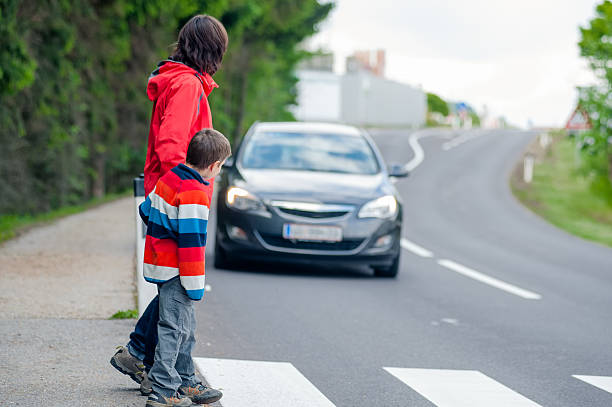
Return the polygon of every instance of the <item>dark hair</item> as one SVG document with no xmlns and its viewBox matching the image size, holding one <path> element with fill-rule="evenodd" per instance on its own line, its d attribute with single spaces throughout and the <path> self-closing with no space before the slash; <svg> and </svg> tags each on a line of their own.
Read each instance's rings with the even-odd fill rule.
<svg viewBox="0 0 612 407">
<path fill-rule="evenodd" d="M 218 161 L 222 162 L 231 155 L 231 147 L 227 138 L 221 133 L 211 128 L 198 131 L 191 140 L 188 147 L 186 158 L 186 163 L 198 169 L 203 169 L 207 168 L 212 164 Z"/>
<path fill-rule="evenodd" d="M 180 30 L 174 53 L 169 57 L 173 60 L 185 63 L 200 72 L 205 72 L 212 76 L 217 71 L 220 66 L 228 45 L 228 38 L 227 33 L 222 23 L 212 16 L 206 15 L 196 15 L 189 20 Z"/>
</svg>

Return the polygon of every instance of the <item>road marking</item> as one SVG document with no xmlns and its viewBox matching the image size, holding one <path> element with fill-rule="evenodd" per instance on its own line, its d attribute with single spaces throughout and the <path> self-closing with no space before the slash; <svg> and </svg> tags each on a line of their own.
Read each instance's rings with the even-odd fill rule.
<svg viewBox="0 0 612 407">
<path fill-rule="evenodd" d="M 422 257 L 430 258 L 433 257 L 433 253 L 430 251 L 404 238 L 401 238 L 400 243 L 401 247 L 412 252 L 413 253 Z"/>
<path fill-rule="evenodd" d="M 528 299 L 538 300 L 542 298 L 539 294 L 526 290 L 479 272 L 447 259 L 442 259 L 437 261 L 441 266 L 483 283 L 523 298 Z"/>
<path fill-rule="evenodd" d="M 573 377 L 610 393 L 612 393 L 612 377 L 602 376 L 595 376 L 577 375 L 573 375 Z"/>
<path fill-rule="evenodd" d="M 290 363 L 202 358 L 193 358 L 197 368 L 211 386 L 222 390 L 224 394 L 222 401 L 223 407 L 244 407 L 256 405 L 264 405 L 268 407 L 335 407 L 332 403 L 305 377 Z"/>
<path fill-rule="evenodd" d="M 542 407 L 534 402 L 478 371 L 468 370 L 413 369 L 409 368 L 394 368 L 384 367 L 386 371 L 419 393 L 438 407 Z"/>
<path fill-rule="evenodd" d="M 422 138 L 436 135 L 435 133 L 425 132 L 416 132 L 410 135 L 408 143 L 414 152 L 414 156 L 409 162 L 405 164 L 405 169 L 408 171 L 412 171 L 420 165 L 423 161 L 425 156 L 424 151 L 420 144 L 419 144 L 418 140 Z"/>
<path fill-rule="evenodd" d="M 465 133 L 449 141 L 442 144 L 442 150 L 447 151 L 464 143 L 468 141 L 486 134 L 484 131 L 470 131 L 472 132 Z"/>
</svg>

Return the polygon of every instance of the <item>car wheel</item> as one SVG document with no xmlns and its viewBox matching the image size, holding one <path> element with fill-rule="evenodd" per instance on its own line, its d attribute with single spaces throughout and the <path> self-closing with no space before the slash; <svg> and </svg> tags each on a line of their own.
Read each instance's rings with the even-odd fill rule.
<svg viewBox="0 0 612 407">
<path fill-rule="evenodd" d="M 218 269 L 230 269 L 232 265 L 231 261 L 228 259 L 227 254 L 223 248 L 218 244 L 218 240 L 215 238 L 214 251 L 214 267 Z"/>
<path fill-rule="evenodd" d="M 395 278 L 398 274 L 399 268 L 400 255 L 398 254 L 395 258 L 391 266 L 383 268 L 374 268 L 374 275 L 377 277 L 391 278 Z"/>
</svg>

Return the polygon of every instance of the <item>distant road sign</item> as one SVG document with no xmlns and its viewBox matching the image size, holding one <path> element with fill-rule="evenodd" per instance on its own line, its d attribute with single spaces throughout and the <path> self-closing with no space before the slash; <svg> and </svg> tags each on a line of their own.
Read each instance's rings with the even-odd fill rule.
<svg viewBox="0 0 612 407">
<path fill-rule="evenodd" d="M 565 127 L 568 130 L 587 130 L 592 128 L 592 124 L 589 116 L 587 112 L 582 108 L 578 106 L 574 111 L 570 117 Z"/>
</svg>

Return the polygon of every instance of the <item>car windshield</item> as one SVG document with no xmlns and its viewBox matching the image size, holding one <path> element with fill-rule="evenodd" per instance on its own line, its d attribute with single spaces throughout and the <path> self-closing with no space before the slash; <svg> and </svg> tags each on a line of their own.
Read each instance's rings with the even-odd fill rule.
<svg viewBox="0 0 612 407">
<path fill-rule="evenodd" d="M 254 134 L 249 140 L 241 157 L 241 164 L 244 168 L 263 169 L 274 169 L 363 174 L 375 174 L 379 172 L 379 165 L 370 145 L 362 136 L 334 134 L 287 133 L 275 132 L 263 132 Z"/>
</svg>

